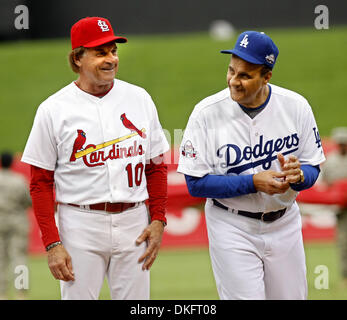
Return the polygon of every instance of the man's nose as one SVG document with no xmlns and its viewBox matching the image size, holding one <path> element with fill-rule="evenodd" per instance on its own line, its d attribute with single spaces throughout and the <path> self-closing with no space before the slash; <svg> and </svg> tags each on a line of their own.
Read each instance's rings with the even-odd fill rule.
<svg viewBox="0 0 347 320">
<path fill-rule="evenodd" d="M 229 81 L 229 85 L 232 86 L 236 87 L 240 85 L 240 80 L 235 76 L 230 76 Z"/>
<path fill-rule="evenodd" d="M 117 54 L 113 54 L 112 52 L 109 52 L 106 57 L 106 61 L 110 63 L 114 64 L 118 63 L 119 59 Z"/>
</svg>

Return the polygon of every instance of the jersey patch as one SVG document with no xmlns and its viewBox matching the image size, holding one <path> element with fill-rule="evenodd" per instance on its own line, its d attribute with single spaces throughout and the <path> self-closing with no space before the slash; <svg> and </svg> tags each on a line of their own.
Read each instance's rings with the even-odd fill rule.
<svg viewBox="0 0 347 320">
<path fill-rule="evenodd" d="M 189 140 L 187 140 L 183 146 L 182 149 L 181 153 L 184 157 L 194 159 L 198 158 L 197 157 L 197 152 L 194 148 L 191 141 Z"/>
</svg>

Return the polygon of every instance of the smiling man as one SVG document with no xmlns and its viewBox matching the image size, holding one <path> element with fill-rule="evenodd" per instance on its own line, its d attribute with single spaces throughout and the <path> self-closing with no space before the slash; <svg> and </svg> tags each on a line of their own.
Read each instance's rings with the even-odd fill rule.
<svg viewBox="0 0 347 320">
<path fill-rule="evenodd" d="M 247 31 L 240 34 L 233 49 L 221 53 L 232 54 L 227 73 L 227 88 L 205 99 L 197 104 L 191 115 L 182 141 L 178 172 L 184 173 L 189 191 L 194 196 L 207 198 L 205 209 L 212 265 L 218 291 L 221 299 L 306 299 L 307 293 L 305 258 L 301 230 L 300 212 L 295 199 L 299 191 L 309 188 L 314 184 L 320 171 L 319 164 L 325 160 L 316 123 L 311 108 L 306 99 L 298 94 L 270 83 L 273 68 L 277 59 L 279 50 L 270 37 L 261 32 Z"/>
<path fill-rule="evenodd" d="M 71 29 L 72 50 L 68 57 L 72 70 L 78 74 L 78 79 L 51 96 L 39 106 L 29 138 L 21 160 L 31 165 L 31 180 L 30 189 L 34 210 L 42 235 L 42 239 L 48 253 L 48 265 L 53 276 L 61 281 L 61 299 L 97 299 L 105 277 L 107 276 L 112 299 L 149 299 L 149 270 L 157 256 L 166 220 L 165 211 L 167 196 L 167 166 L 160 160 L 169 147 L 159 121 L 156 108 L 150 96 L 144 89 L 115 78 L 119 64 L 117 44 L 127 42 L 126 38 L 115 35 L 111 25 L 107 19 L 99 17 L 89 17 L 76 22 Z M 59 229 L 55 226 L 53 185 L 58 206 Z M 144 202 L 148 198 L 149 214 Z"/>
</svg>

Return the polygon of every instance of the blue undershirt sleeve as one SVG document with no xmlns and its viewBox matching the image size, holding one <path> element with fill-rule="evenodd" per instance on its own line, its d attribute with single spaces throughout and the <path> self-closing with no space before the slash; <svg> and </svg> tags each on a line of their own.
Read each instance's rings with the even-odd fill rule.
<svg viewBox="0 0 347 320">
<path fill-rule="evenodd" d="M 297 191 L 301 191 L 309 188 L 313 186 L 317 179 L 319 175 L 320 171 L 319 165 L 315 166 L 309 165 L 302 165 L 301 168 L 304 174 L 304 182 L 299 184 L 290 184 L 290 186 L 293 190 Z"/>
<path fill-rule="evenodd" d="M 185 175 L 187 186 L 190 194 L 195 197 L 212 198 L 230 198 L 247 194 L 257 192 L 254 186 L 253 181 L 253 175 L 230 176 L 216 175 L 206 175 L 200 178 L 187 175 Z"/>
<path fill-rule="evenodd" d="M 210 198 L 230 198 L 257 192 L 253 183 L 253 175 L 230 176 L 216 175 L 206 175 L 202 178 L 185 175 L 187 186 L 190 194 L 195 197 Z M 303 183 L 290 185 L 293 190 L 300 191 L 307 189 L 313 186 L 317 179 L 320 171 L 319 165 L 315 166 L 307 165 L 302 165 L 301 168 L 303 170 L 305 179 Z"/>
</svg>

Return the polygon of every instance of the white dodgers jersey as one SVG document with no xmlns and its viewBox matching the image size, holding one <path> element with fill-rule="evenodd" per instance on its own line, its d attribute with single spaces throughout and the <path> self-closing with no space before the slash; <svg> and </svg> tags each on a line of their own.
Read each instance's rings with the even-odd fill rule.
<svg viewBox="0 0 347 320">
<path fill-rule="evenodd" d="M 229 87 L 203 100 L 196 106 L 189 119 L 181 145 L 178 172 L 197 177 L 202 177 L 208 174 L 213 175 L 225 175 L 230 176 L 255 174 L 261 171 L 268 170 L 281 171 L 280 163 L 277 159 L 277 154 L 282 153 L 286 159 L 290 155 L 297 156 L 301 164 L 309 164 L 314 166 L 322 163 L 325 159 L 315 119 L 310 106 L 305 98 L 294 92 L 271 84 L 271 95 L 268 103 L 263 110 L 252 119 L 241 108 L 236 102 L 231 99 Z M 260 192 L 224 199 L 218 199 L 221 203 L 230 208 L 255 212 L 262 212 L 275 211 L 292 205 L 298 193 L 290 188 L 283 194 L 270 195 Z"/>
<path fill-rule="evenodd" d="M 148 196 L 146 185 L 145 169 L 146 161 L 168 151 L 169 146 L 159 121 L 156 108 L 150 96 L 144 89 L 120 80 L 116 79 L 112 88 L 104 97 L 100 98 L 87 93 L 78 88 L 73 82 L 44 101 L 38 108 L 32 129 L 22 157 L 23 162 L 48 170 L 54 171 L 54 175 L 56 191 L 56 201 L 63 203 L 73 203 L 83 205 L 104 202 L 137 202 L 146 200 Z"/>
</svg>

